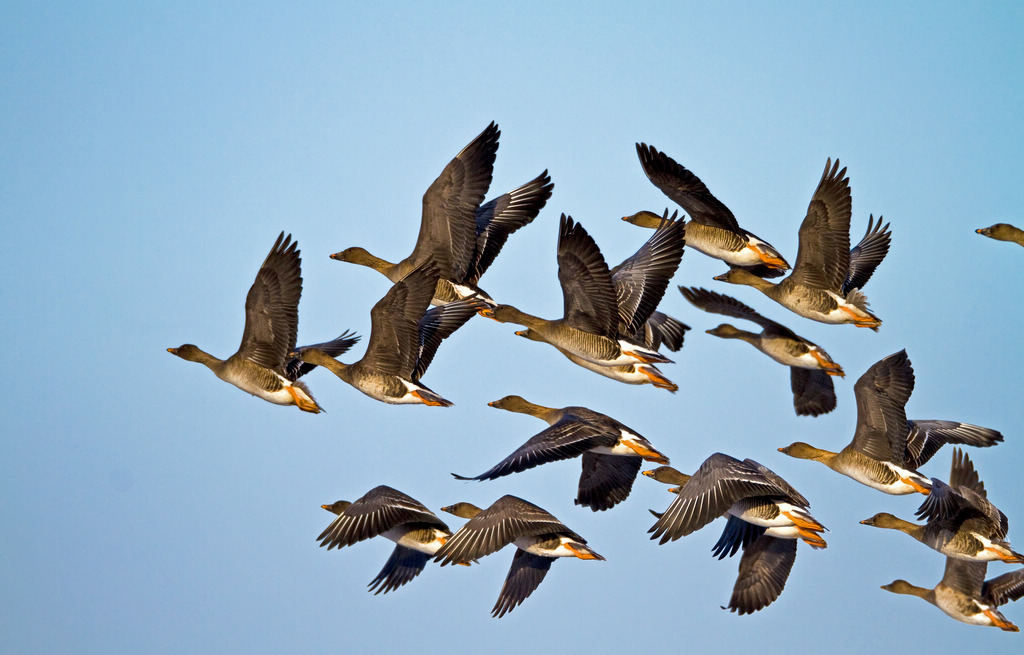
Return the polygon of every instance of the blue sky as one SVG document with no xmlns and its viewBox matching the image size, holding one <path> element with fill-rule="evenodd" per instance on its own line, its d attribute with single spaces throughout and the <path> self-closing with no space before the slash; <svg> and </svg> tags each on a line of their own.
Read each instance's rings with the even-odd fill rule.
<svg viewBox="0 0 1024 655">
<path fill-rule="evenodd" d="M 1024 250 L 973 234 L 993 222 L 1023 223 L 1019 162 L 1024 143 L 1024 9 L 954 3 L 717 3 L 713 9 L 670 3 L 564 5 L 321 3 L 287 11 L 244 3 L 53 4 L 0 7 L 0 213 L 5 221 L 2 335 L 15 372 L 0 401 L 8 425 L 0 450 L 0 504 L 7 523 L 0 541 L 0 644 L 6 652 L 345 652 L 423 648 L 426 640 L 477 645 L 497 654 L 535 647 L 606 651 L 629 648 L 788 651 L 797 646 L 853 653 L 912 637 L 925 650 L 1004 648 L 1022 637 L 958 624 L 919 600 L 887 594 L 877 587 L 899 577 L 929 587 L 941 578 L 943 558 L 906 537 L 857 524 L 880 510 L 911 516 L 918 499 L 884 496 L 813 463 L 786 458 L 775 449 L 798 439 L 835 451 L 850 440 L 855 422 L 852 382 L 876 360 L 906 347 L 918 378 L 908 417 L 962 420 L 1002 430 L 1005 444 L 971 454 L 993 501 L 1011 518 L 1010 538 L 1022 547 L 1020 336 Z M 451 409 L 385 406 L 318 370 L 306 380 L 329 413 L 313 416 L 253 399 L 164 350 L 188 341 L 224 357 L 239 345 L 246 291 L 279 231 L 292 232 L 304 254 L 299 343 L 321 341 L 350 328 L 365 336 L 344 361 L 361 356 L 369 329 L 369 309 L 388 289 L 384 276 L 327 257 L 354 244 L 396 261 L 415 243 L 423 192 L 446 163 L 493 119 L 503 129 L 490 198 L 550 170 L 555 193 L 537 220 L 512 238 L 481 284 L 496 299 L 549 318 L 562 311 L 554 258 L 559 213 L 583 222 L 613 265 L 636 250 L 649 234 L 618 220 L 624 214 L 673 206 L 642 174 L 633 143 L 651 143 L 697 173 L 745 226 L 795 259 L 798 227 L 828 156 L 849 166 L 857 240 L 871 212 L 892 222 L 893 249 L 865 290 L 883 325 L 879 333 L 801 320 L 751 290 L 713 282 L 725 266 L 689 251 L 661 308 L 695 328 L 665 373 L 681 386 L 679 393 L 618 384 L 574 366 L 551 348 L 513 336 L 513 326 L 476 318 L 444 344 L 423 382 L 457 404 Z M 756 459 L 785 477 L 811 501 L 814 515 L 830 528 L 825 552 L 801 547 L 787 588 L 776 604 L 750 617 L 724 613 L 739 562 L 709 556 L 723 522 L 663 547 L 645 533 L 670 499 L 662 485 L 640 478 L 627 502 L 602 514 L 573 507 L 579 462 L 557 463 L 494 482 L 458 483 L 448 473 L 481 473 L 544 426 L 537 420 L 488 408 L 486 402 L 514 393 L 548 406 L 586 405 L 631 425 L 688 472 L 715 451 Z M 542 505 L 587 539 L 608 561 L 559 561 L 533 597 L 500 621 L 488 616 L 513 555 L 510 548 L 469 569 L 431 566 L 413 584 L 380 598 L 364 591 L 392 548 L 383 539 L 328 553 L 314 539 L 331 518 L 318 505 L 356 497 L 385 482 L 435 508 L 463 499 L 484 505 L 509 492 Z M 836 412 L 814 419 L 793 414 L 787 371 L 744 345 L 703 334 L 722 320 L 689 307 L 673 286 L 700 285 L 730 294 L 823 346 L 846 370 Z M 923 471 L 945 478 L 951 450 L 945 449 Z M 1010 605 L 1006 617 L 1024 624 L 1024 608 Z"/>
</svg>

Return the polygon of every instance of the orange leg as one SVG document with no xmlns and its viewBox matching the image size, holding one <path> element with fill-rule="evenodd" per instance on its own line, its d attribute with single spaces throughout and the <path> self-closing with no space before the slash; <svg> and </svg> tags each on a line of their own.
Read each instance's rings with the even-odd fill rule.
<svg viewBox="0 0 1024 655">
<path fill-rule="evenodd" d="M 826 528 L 818 523 L 813 521 L 810 521 L 802 517 L 789 512 L 782 512 L 783 515 L 790 519 L 797 528 L 818 532 L 824 531 Z"/>
<path fill-rule="evenodd" d="M 604 560 L 605 558 L 589 550 L 579 549 L 570 544 L 566 544 L 566 548 L 572 552 L 577 558 L 587 560 Z"/>
<path fill-rule="evenodd" d="M 771 268 L 785 270 L 787 267 L 786 263 L 782 260 L 776 257 L 770 255 L 757 246 L 749 244 L 745 247 L 752 250 L 764 264 Z"/>
<path fill-rule="evenodd" d="M 296 389 L 292 386 L 286 386 L 285 388 L 292 397 L 295 404 L 300 410 L 316 414 L 322 411 L 317 404 L 306 397 L 300 396 Z"/>
<path fill-rule="evenodd" d="M 811 348 L 810 352 L 821 368 L 823 370 L 829 375 L 842 377 L 846 376 L 840 365 L 825 359 L 817 350 Z"/>
<path fill-rule="evenodd" d="M 1004 550 L 993 547 L 986 547 L 985 550 L 994 553 L 1002 561 L 1009 563 L 1024 563 L 1024 556 L 1021 555 L 1012 551 L 1007 554 Z"/>
<path fill-rule="evenodd" d="M 629 441 L 623 441 L 622 443 L 632 450 L 645 460 L 667 465 L 670 463 L 669 459 L 661 453 L 637 443 Z"/>
<path fill-rule="evenodd" d="M 930 495 L 930 489 L 922 486 L 913 480 L 905 477 L 901 477 L 900 481 L 912 487 L 916 491 L 925 495 Z"/>
<path fill-rule="evenodd" d="M 801 539 L 810 546 L 817 549 L 822 549 L 827 547 L 827 544 L 821 536 L 815 532 L 798 527 L 797 529 Z"/>
<path fill-rule="evenodd" d="M 431 399 L 422 394 L 418 391 L 412 391 L 411 394 L 418 399 L 424 404 L 430 406 L 446 406 L 445 404 L 436 400 Z"/>
<path fill-rule="evenodd" d="M 674 393 L 678 390 L 678 385 L 672 382 L 662 375 L 657 370 L 649 366 L 636 367 L 638 371 L 650 379 L 652 384 L 656 387 L 666 389 Z"/>
<path fill-rule="evenodd" d="M 985 609 L 981 611 L 992 621 L 992 625 L 1006 631 L 1015 632 L 1019 632 L 1020 630 L 1017 626 L 1007 620 L 996 611 Z"/>
</svg>

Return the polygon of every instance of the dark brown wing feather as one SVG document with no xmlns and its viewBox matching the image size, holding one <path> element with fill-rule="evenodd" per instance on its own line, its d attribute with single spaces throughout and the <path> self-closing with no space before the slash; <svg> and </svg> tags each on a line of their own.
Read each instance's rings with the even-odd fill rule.
<svg viewBox="0 0 1024 655">
<path fill-rule="evenodd" d="M 616 295 L 610 272 L 598 246 L 582 226 L 566 215 L 562 213 L 558 246 L 558 275 L 563 294 L 565 320 L 571 326 L 582 331 L 615 339 L 617 335 L 618 314 Z"/>
<path fill-rule="evenodd" d="M 727 609 L 741 615 L 751 613 L 764 608 L 776 600 L 782 592 L 795 561 L 797 546 L 797 541 L 792 539 L 783 539 L 763 535 L 745 549 L 740 563 L 738 577 Z"/>
<path fill-rule="evenodd" d="M 500 132 L 493 122 L 458 154 L 445 168 L 424 194 L 421 224 L 417 241 L 409 260 L 416 266 L 429 261 L 436 265 L 440 275 L 446 279 L 464 279 L 475 246 L 476 228 L 475 212 L 483 202 L 491 181 Z"/>
<path fill-rule="evenodd" d="M 488 202 L 475 212 L 476 236 L 474 251 L 470 264 L 462 281 L 476 284 L 492 263 L 511 234 L 534 220 L 552 194 L 553 185 L 546 169 L 540 176 L 510 192 Z"/>
<path fill-rule="evenodd" d="M 507 576 L 492 612 L 493 617 L 500 618 L 520 604 L 530 596 L 543 580 L 555 559 L 529 553 L 521 549 L 517 549 Z"/>
<path fill-rule="evenodd" d="M 245 306 L 246 319 L 240 347 L 235 355 L 282 374 L 287 356 L 295 347 L 298 323 L 298 305 L 302 290 L 301 259 L 297 244 L 282 232 L 261 267 L 247 295 Z"/>
<path fill-rule="evenodd" d="M 636 147 L 638 156 L 645 173 L 653 184 L 680 206 L 696 222 L 738 232 L 742 232 L 732 212 L 711 193 L 703 182 L 693 173 L 662 152 L 643 143 L 637 143 Z"/>
<path fill-rule="evenodd" d="M 377 302 L 371 310 L 371 332 L 366 352 L 361 361 L 364 365 L 373 367 L 383 373 L 410 379 L 414 372 L 419 354 L 419 323 L 431 301 L 439 275 L 436 267 L 428 262 L 413 271 L 394 285 L 381 300 Z"/>
<path fill-rule="evenodd" d="M 612 270 L 611 274 L 616 293 L 619 319 L 618 330 L 620 334 L 628 336 L 634 334 L 642 328 L 663 298 L 669 282 L 678 269 L 684 251 L 683 222 L 673 213 L 672 217 L 664 222 L 640 249 Z"/>
<path fill-rule="evenodd" d="M 575 504 L 589 508 L 595 512 L 609 509 L 628 498 L 643 461 L 640 457 L 609 455 L 591 452 L 582 455 L 582 470 Z"/>
<path fill-rule="evenodd" d="M 837 401 L 832 377 L 823 371 L 797 367 L 791 367 L 791 389 L 793 393 L 796 414 L 802 416 L 817 416 L 828 413 L 835 409 Z"/>
<path fill-rule="evenodd" d="M 862 289 L 872 276 L 875 270 L 888 253 L 891 240 L 891 232 L 888 224 L 882 225 L 882 217 L 874 224 L 873 214 L 869 219 L 868 227 L 864 236 L 858 244 L 851 249 L 849 259 L 849 271 L 840 293 L 844 297 L 852 289 Z"/>
<path fill-rule="evenodd" d="M 873 364 L 857 381 L 854 388 L 857 407 L 857 426 L 851 446 L 869 457 L 881 461 L 887 461 L 903 466 L 906 458 L 908 432 L 905 405 L 913 391 L 915 380 L 913 368 L 904 349 Z"/>
<path fill-rule="evenodd" d="M 833 165 L 829 158 L 822 177 L 809 205 L 806 215 L 799 230 L 799 244 L 797 258 L 791 274 L 787 279 L 790 284 L 804 285 L 839 292 L 847 277 L 849 270 L 850 243 L 849 232 L 852 204 L 846 169 L 839 169 L 839 160 Z"/>
</svg>

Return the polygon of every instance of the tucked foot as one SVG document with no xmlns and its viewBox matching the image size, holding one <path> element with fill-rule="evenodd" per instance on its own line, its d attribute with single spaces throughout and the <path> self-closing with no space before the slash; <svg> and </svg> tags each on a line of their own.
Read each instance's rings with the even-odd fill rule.
<svg viewBox="0 0 1024 655">
<path fill-rule="evenodd" d="M 778 270 L 786 270 L 790 267 L 787 262 L 779 257 L 777 253 L 770 252 L 755 244 L 749 244 L 745 247 L 752 250 L 764 264 L 770 268 Z"/>
<path fill-rule="evenodd" d="M 914 480 L 910 478 L 906 477 L 901 477 L 900 481 L 912 487 L 916 491 L 925 495 L 930 495 L 930 488 L 923 486 Z"/>
<path fill-rule="evenodd" d="M 645 460 L 666 465 L 670 463 L 670 459 L 658 451 L 635 442 L 628 441 L 621 442 L 628 447 Z"/>
<path fill-rule="evenodd" d="M 678 392 L 678 386 L 662 374 L 657 368 L 652 365 L 637 365 L 636 370 L 650 379 L 652 384 L 658 388 L 666 389 L 673 393 Z"/>
<path fill-rule="evenodd" d="M 315 401 L 304 394 L 302 394 L 293 386 L 286 386 L 285 388 L 292 397 L 295 404 L 300 410 L 307 412 L 316 414 L 321 412 L 322 410 Z"/>
<path fill-rule="evenodd" d="M 605 560 L 605 558 L 594 551 L 584 544 L 572 543 L 568 543 L 564 545 L 579 559 L 592 560 Z"/>
<path fill-rule="evenodd" d="M 429 406 L 438 406 L 449 407 L 453 405 L 453 403 L 441 397 L 422 390 L 416 390 L 411 392 L 411 395 L 418 399 L 422 403 Z"/>
</svg>

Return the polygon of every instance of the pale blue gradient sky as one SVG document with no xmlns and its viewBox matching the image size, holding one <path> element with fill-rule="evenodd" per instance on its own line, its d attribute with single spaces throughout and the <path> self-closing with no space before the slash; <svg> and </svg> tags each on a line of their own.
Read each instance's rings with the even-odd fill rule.
<svg viewBox="0 0 1024 655">
<path fill-rule="evenodd" d="M 2 336 L 12 375 L 0 402 L 7 421 L 0 453 L 1 650 L 8 652 L 309 652 L 482 647 L 495 654 L 537 648 L 579 651 L 672 650 L 861 652 L 916 638 L 925 652 L 1019 648 L 1021 636 L 956 624 L 925 603 L 877 589 L 898 576 L 926 586 L 940 579 L 944 558 L 907 538 L 856 523 L 879 510 L 910 517 L 918 500 L 880 495 L 816 464 L 786 458 L 775 449 L 799 439 L 833 450 L 850 441 L 855 420 L 852 382 L 876 360 L 906 347 L 918 376 L 909 417 L 958 419 L 1003 430 L 1007 443 L 971 454 L 993 499 L 1011 518 L 1010 538 L 1023 547 L 1020 310 L 1024 249 L 974 235 L 973 229 L 1001 221 L 1024 224 L 1019 162 L 1024 144 L 1024 9 L 959 3 L 718 3 L 711 9 L 665 2 L 625 9 L 620 3 L 479 5 L 324 3 L 287 11 L 241 3 L 58 3 L 0 7 L 0 215 L 5 226 Z M 481 284 L 497 299 L 547 317 L 562 311 L 554 258 L 558 214 L 566 211 L 584 224 L 614 265 L 649 236 L 618 218 L 671 204 L 641 173 L 633 143 L 649 142 L 696 172 L 748 227 L 795 259 L 798 225 L 829 155 L 850 167 L 856 241 L 870 212 L 892 221 L 894 246 L 865 291 L 884 322 L 880 333 L 813 323 L 779 309 L 754 291 L 711 281 L 725 267 L 689 251 L 661 308 L 695 327 L 667 373 L 680 393 L 617 384 L 573 366 L 551 348 L 514 337 L 513 328 L 477 318 L 443 345 L 424 382 L 457 404 L 451 409 L 386 406 L 363 396 L 322 370 L 306 378 L 328 414 L 313 416 L 253 399 L 164 350 L 188 341 L 223 357 L 238 347 L 246 292 L 279 230 L 293 233 L 304 253 L 300 344 L 354 329 L 365 338 L 344 361 L 362 356 L 371 308 L 389 283 L 374 271 L 331 261 L 327 254 L 357 244 L 393 261 L 407 255 L 415 240 L 423 192 L 449 159 L 494 119 L 503 129 L 490 198 L 550 169 L 555 193 L 537 221 L 514 236 Z M 663 509 L 670 499 L 663 486 L 641 478 L 627 502 L 603 514 L 573 507 L 579 462 L 553 464 L 487 484 L 455 482 L 448 473 L 479 474 L 544 426 L 539 421 L 490 409 L 485 403 L 513 392 L 548 406 L 584 404 L 629 424 L 689 471 L 715 450 L 759 460 L 795 484 L 830 531 L 825 552 L 801 548 L 786 590 L 774 606 L 747 618 L 725 612 L 739 561 L 710 558 L 722 521 L 667 547 L 648 541 L 649 508 Z M 607 562 L 560 561 L 533 597 L 500 621 L 488 616 L 513 555 L 510 548 L 469 569 L 430 567 L 408 587 L 379 598 L 364 591 L 392 548 L 381 540 L 327 553 L 313 541 L 330 518 L 318 505 L 359 495 L 385 482 L 436 508 L 462 499 L 484 504 L 512 492 L 542 505 L 587 539 Z M 702 334 L 722 321 L 692 309 L 674 289 L 678 283 L 728 292 L 825 347 L 846 368 L 835 413 L 815 419 L 794 416 L 786 371 L 748 347 Z M 931 476 L 948 475 L 948 448 L 923 470 Z M 1024 624 L 1020 603 L 1005 614 Z"/>
</svg>

